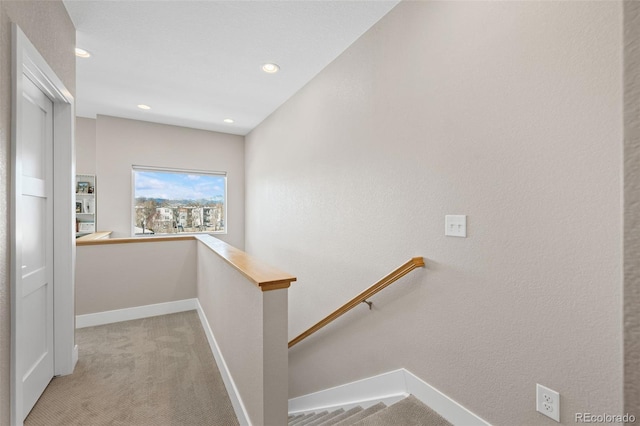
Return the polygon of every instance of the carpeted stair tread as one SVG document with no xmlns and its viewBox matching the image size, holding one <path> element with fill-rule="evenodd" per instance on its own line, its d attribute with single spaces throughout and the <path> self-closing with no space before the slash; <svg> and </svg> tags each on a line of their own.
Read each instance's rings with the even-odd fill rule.
<svg viewBox="0 0 640 426">
<path fill-rule="evenodd" d="M 364 410 L 360 406 L 356 406 L 342 413 L 333 418 L 326 421 L 317 426 L 334 426 L 334 425 L 351 416 Z"/>
<path fill-rule="evenodd" d="M 305 416 L 304 414 L 299 414 L 297 415 L 293 415 L 289 416 L 288 421 L 288 425 L 291 425 L 293 422 L 298 420 Z"/>
<path fill-rule="evenodd" d="M 307 425 L 305 426 L 318 426 L 323 423 L 345 412 L 343 408 L 336 410 L 329 413 L 322 417 L 315 420 Z"/>
<path fill-rule="evenodd" d="M 328 411 L 321 411 L 323 412 L 316 413 L 312 416 L 306 419 L 301 423 L 298 424 L 298 426 L 307 426 L 319 418 L 323 417 L 328 414 Z"/>
<path fill-rule="evenodd" d="M 309 418 L 315 415 L 315 413 L 309 413 L 300 417 L 289 423 L 289 426 L 300 426 L 302 423 L 303 422 Z"/>
<path fill-rule="evenodd" d="M 387 408 L 354 423 L 351 423 L 352 426 L 385 426 L 392 425 L 415 426 L 429 425 L 430 426 L 452 426 L 450 423 L 430 408 L 424 404 L 412 395 L 392 405 Z"/>
<path fill-rule="evenodd" d="M 367 417 L 377 412 L 386 408 L 386 404 L 380 402 L 368 408 L 345 419 L 340 422 L 335 424 L 335 426 L 348 426 L 352 425 L 358 421 Z M 400 424 L 399 422 L 395 424 Z"/>
</svg>

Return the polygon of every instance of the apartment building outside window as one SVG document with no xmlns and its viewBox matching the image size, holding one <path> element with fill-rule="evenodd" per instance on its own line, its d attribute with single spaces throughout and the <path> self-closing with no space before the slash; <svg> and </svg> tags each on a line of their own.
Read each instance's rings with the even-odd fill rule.
<svg viewBox="0 0 640 426">
<path fill-rule="evenodd" d="M 165 235 L 187 233 L 226 233 L 226 172 L 203 171 L 160 168 L 145 166 L 132 166 L 132 184 L 133 190 L 132 235 Z"/>
</svg>

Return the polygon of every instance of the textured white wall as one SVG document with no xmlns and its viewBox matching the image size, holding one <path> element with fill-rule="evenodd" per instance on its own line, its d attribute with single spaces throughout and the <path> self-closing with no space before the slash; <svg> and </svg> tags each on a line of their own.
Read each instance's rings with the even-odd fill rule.
<svg viewBox="0 0 640 426">
<path fill-rule="evenodd" d="M 624 101 L 625 115 L 625 155 L 624 172 L 625 188 L 624 192 L 625 206 L 624 242 L 625 284 L 624 292 L 625 313 L 624 317 L 625 331 L 625 412 L 640 414 L 640 2 L 626 1 L 624 5 L 624 36 L 625 44 L 624 71 L 625 97 Z"/>
<path fill-rule="evenodd" d="M 403 366 L 494 424 L 536 424 L 547 421 L 535 411 L 535 383 L 541 383 L 562 393 L 562 422 L 572 424 L 574 412 L 622 413 L 622 90 L 622 6 L 620 2 L 403 2 L 246 138 L 246 251 L 297 275 L 298 281 L 290 290 L 290 338 L 299 333 L 409 258 L 420 254 L 427 259 L 427 269 L 417 271 L 374 298 L 375 310 L 357 309 L 289 351 L 291 398 Z M 468 214 L 468 239 L 444 237 L 444 214 Z"/>
<path fill-rule="evenodd" d="M 105 116 L 98 116 L 96 124 L 96 173 L 98 181 L 97 204 L 97 212 L 100 230 L 113 231 L 112 237 L 129 237 L 131 232 L 132 197 L 131 193 L 132 165 L 137 165 L 227 172 L 227 220 L 228 234 L 216 236 L 242 250 L 244 243 L 244 138 L 240 136 Z"/>
<path fill-rule="evenodd" d="M 75 58 L 73 51 L 75 44 L 75 29 L 61 1 L 13 1 L 1 0 L 0 5 L 0 425 L 8 425 L 10 412 L 9 408 L 10 368 L 10 299 L 9 254 L 8 250 L 9 236 L 9 208 L 8 201 L 10 184 L 11 98 L 11 22 L 17 23 L 71 93 L 75 96 Z"/>
</svg>

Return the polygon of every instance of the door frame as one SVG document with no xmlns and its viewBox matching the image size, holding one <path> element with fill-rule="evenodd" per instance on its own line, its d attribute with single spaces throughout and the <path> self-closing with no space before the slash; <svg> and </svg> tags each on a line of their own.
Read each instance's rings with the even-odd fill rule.
<svg viewBox="0 0 640 426">
<path fill-rule="evenodd" d="M 19 155 L 22 135 L 18 126 L 23 111 L 22 82 L 25 75 L 53 101 L 53 227 L 54 241 L 53 245 L 54 351 L 54 375 L 66 375 L 72 373 L 78 358 L 78 351 L 75 342 L 75 238 L 74 207 L 75 143 L 74 139 L 75 119 L 74 98 L 20 28 L 13 22 L 12 27 L 12 75 L 11 162 L 10 235 L 11 271 L 11 425 L 22 425 L 22 380 L 18 377 L 16 369 L 17 349 L 18 312 L 20 306 L 17 288 L 17 278 L 22 271 L 16 255 L 21 248 L 21 236 L 16 227 L 20 206 L 19 201 L 22 173 Z"/>
</svg>

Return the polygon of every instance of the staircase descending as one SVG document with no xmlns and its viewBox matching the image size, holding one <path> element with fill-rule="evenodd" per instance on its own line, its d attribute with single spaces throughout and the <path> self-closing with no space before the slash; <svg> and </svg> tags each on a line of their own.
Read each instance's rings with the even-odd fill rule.
<svg viewBox="0 0 640 426">
<path fill-rule="evenodd" d="M 451 424 L 416 398 L 410 394 L 410 396 L 388 407 L 382 402 L 365 409 L 359 406 L 346 411 L 342 408 L 331 412 L 326 411 L 289 416 L 288 426 L 401 426 L 447 426 Z"/>
</svg>

